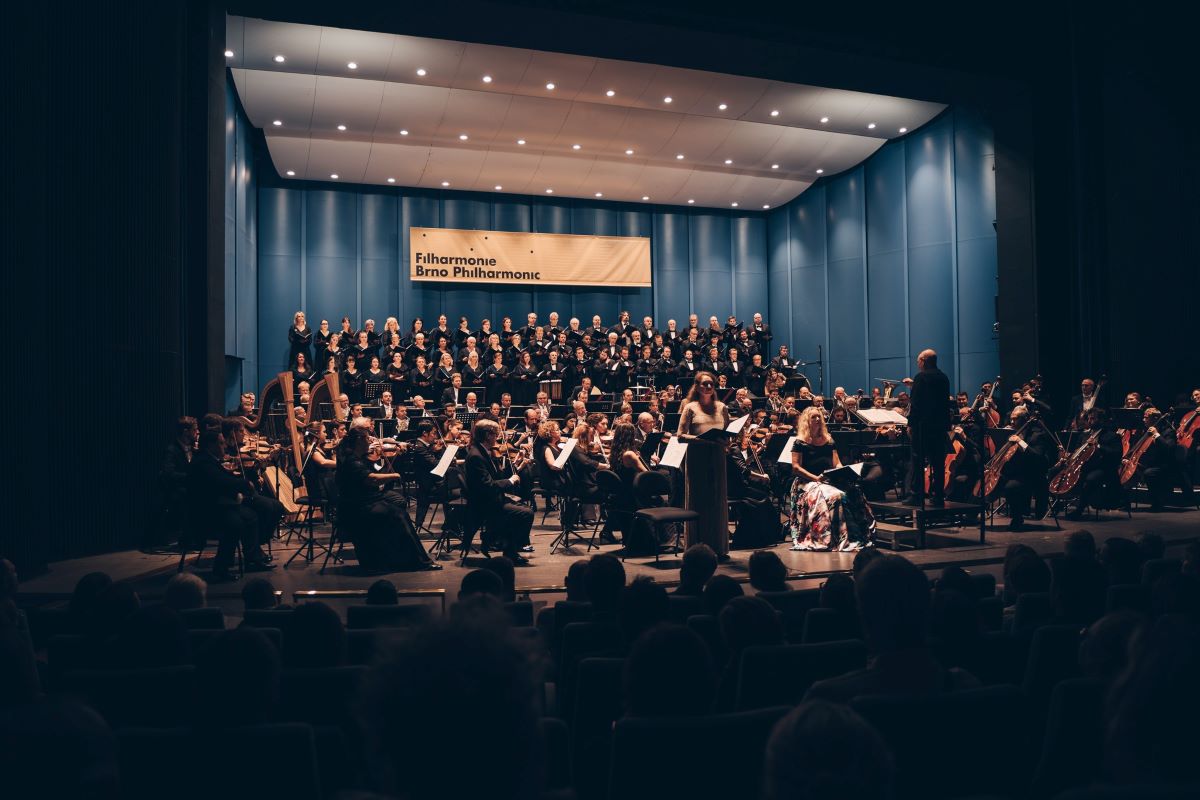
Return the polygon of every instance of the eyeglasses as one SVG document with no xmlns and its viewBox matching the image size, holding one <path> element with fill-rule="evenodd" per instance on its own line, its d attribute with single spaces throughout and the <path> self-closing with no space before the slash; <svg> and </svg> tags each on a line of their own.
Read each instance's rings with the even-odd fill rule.
<svg viewBox="0 0 1200 800">
<path fill-rule="evenodd" d="M 700 383 L 701 388 L 712 388 L 715 384 L 711 381 L 705 381 Z"/>
</svg>

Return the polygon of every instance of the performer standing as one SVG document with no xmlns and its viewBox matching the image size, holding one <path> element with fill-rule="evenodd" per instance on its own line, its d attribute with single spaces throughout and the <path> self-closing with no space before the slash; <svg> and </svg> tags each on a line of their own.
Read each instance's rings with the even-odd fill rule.
<svg viewBox="0 0 1200 800">
<path fill-rule="evenodd" d="M 716 377 L 710 372 L 700 370 L 682 408 L 677 434 L 689 443 L 685 464 L 685 508 L 700 513 L 700 520 L 688 524 L 687 545 L 702 543 L 711 546 L 721 559 L 728 559 L 729 545 L 727 495 L 727 481 L 724 445 L 695 438 L 714 428 L 724 429 L 730 421 L 728 408 L 716 398 Z"/>
<path fill-rule="evenodd" d="M 937 353 L 932 349 L 927 349 L 918 354 L 917 363 L 919 371 L 913 381 L 908 419 L 912 450 L 912 473 L 910 495 L 903 501 L 908 505 L 922 506 L 924 502 L 924 469 L 927 464 L 930 468 L 930 491 L 929 506 L 944 507 L 944 458 L 948 445 L 949 416 L 948 401 L 950 390 L 948 378 L 937 366 Z"/>
</svg>

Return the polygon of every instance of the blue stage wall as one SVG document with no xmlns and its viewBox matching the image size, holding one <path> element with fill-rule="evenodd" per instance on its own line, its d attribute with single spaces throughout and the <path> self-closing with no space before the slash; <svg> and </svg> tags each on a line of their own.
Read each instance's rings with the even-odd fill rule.
<svg viewBox="0 0 1200 800">
<path fill-rule="evenodd" d="M 254 150 L 254 130 L 243 111 L 231 84 L 227 84 L 225 102 L 225 163 L 224 178 L 225 200 L 225 344 L 226 366 L 225 396 L 227 409 L 236 407 L 239 393 L 244 390 L 257 391 L 260 386 L 258 363 L 259 324 L 258 303 L 257 183 Z"/>
<path fill-rule="evenodd" d="M 227 251 L 227 348 L 244 359 L 228 390 L 257 389 L 263 380 L 284 368 L 287 352 L 286 332 L 295 310 L 303 308 L 314 328 L 325 317 L 335 330 L 343 313 L 355 322 L 397 316 L 405 330 L 416 315 L 432 326 L 443 311 L 455 327 L 459 315 L 467 315 L 473 327 L 485 316 L 498 328 L 501 316 L 510 315 L 518 326 L 531 308 L 544 321 L 551 310 L 587 323 L 595 312 L 609 325 L 620 309 L 685 325 L 688 314 L 748 317 L 761 310 L 775 330 L 777 344 L 788 343 L 801 359 L 825 358 L 825 387 L 870 388 L 869 378 L 909 376 L 915 354 L 928 345 L 937 348 L 953 384 L 971 388 L 998 371 L 997 343 L 993 333 L 996 268 L 992 134 L 979 118 L 952 110 L 920 130 L 891 143 L 854 170 L 822 180 L 790 204 L 766 213 L 609 203 L 568 199 L 294 182 L 279 179 L 267 160 L 256 175 L 249 162 L 230 169 Z M 415 282 L 407 279 L 408 229 L 413 226 L 651 237 L 653 289 L 562 288 L 540 291 Z M 816 385 L 818 368 L 806 370 Z"/>
</svg>

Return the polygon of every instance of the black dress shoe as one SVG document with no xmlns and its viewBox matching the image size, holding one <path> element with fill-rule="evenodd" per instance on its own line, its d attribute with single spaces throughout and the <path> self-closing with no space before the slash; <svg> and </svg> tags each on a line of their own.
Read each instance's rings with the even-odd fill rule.
<svg viewBox="0 0 1200 800">
<path fill-rule="evenodd" d="M 419 570 L 424 571 L 434 571 L 441 570 L 444 568 L 442 565 L 435 562 L 431 562 L 423 564 L 419 567 Z"/>
<path fill-rule="evenodd" d="M 514 567 L 519 566 L 527 566 L 530 564 L 530 560 L 518 554 L 514 553 L 505 556 L 513 563 Z"/>
<path fill-rule="evenodd" d="M 246 573 L 256 572 L 266 572 L 275 569 L 276 565 L 264 562 L 247 562 L 244 569 Z"/>
</svg>

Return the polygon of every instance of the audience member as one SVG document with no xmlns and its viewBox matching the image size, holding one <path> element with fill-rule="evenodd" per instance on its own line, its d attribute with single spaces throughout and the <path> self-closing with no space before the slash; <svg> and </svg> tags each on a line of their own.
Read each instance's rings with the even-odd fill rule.
<svg viewBox="0 0 1200 800">
<path fill-rule="evenodd" d="M 504 588 L 500 577 L 493 571 L 482 569 L 474 569 L 465 574 L 461 582 L 458 597 L 460 601 L 468 597 L 481 594 L 489 595 L 498 599 L 502 598 L 504 594 Z"/>
<path fill-rule="evenodd" d="M 750 585 L 757 591 L 780 592 L 788 590 L 786 579 L 788 575 L 788 570 L 780 558 L 773 550 L 754 551 L 750 556 L 748 565 Z"/>
<path fill-rule="evenodd" d="M 92 611 L 97 595 L 112 583 L 111 577 L 102 572 L 93 572 L 85 575 L 77 581 L 68 605 L 68 611 L 73 627 L 77 632 L 82 633 L 86 631 L 89 624 L 89 617 Z"/>
<path fill-rule="evenodd" d="M 1181 570 L 1184 575 L 1200 576 L 1200 542 L 1190 542 L 1185 548 Z"/>
<path fill-rule="evenodd" d="M 1004 596 L 1006 605 L 1014 607 L 1020 596 L 1029 593 L 1044 593 L 1049 591 L 1051 580 L 1051 573 L 1049 568 L 1040 556 L 1030 548 L 1020 544 L 1021 549 L 1013 553 L 1011 547 L 1004 564 Z"/>
<path fill-rule="evenodd" d="M 622 589 L 620 601 L 620 625 L 624 639 L 628 643 L 634 643 L 641 634 L 668 619 L 670 603 L 666 589 L 648 576 L 639 576 Z"/>
<path fill-rule="evenodd" d="M 591 558 L 585 577 L 585 591 L 593 607 L 593 621 L 618 622 L 619 604 L 626 577 L 623 565 L 616 557 L 606 554 L 598 554 Z"/>
<path fill-rule="evenodd" d="M 683 626 L 667 624 L 658 626 L 643 634 L 634 644 L 626 661 L 624 672 L 625 711 L 628 716 L 698 716 L 707 713 L 712 707 L 715 685 L 713 665 L 707 645 L 697 634 Z"/>
<path fill-rule="evenodd" d="M 399 605 L 400 597 L 396 592 L 396 585 L 386 578 L 381 578 L 367 587 L 367 606 L 390 606 Z"/>
<path fill-rule="evenodd" d="M 795 708 L 776 724 L 766 748 L 764 791 L 767 800 L 885 800 L 891 797 L 895 770 L 893 758 L 885 742 L 875 729 L 852 710 L 845 706 L 817 700 L 806 702 Z"/>
<path fill-rule="evenodd" d="M 928 581 L 922 571 L 911 562 L 898 555 L 873 561 L 856 580 L 856 598 L 863 634 L 872 656 L 867 668 L 814 683 L 805 699 L 825 699 L 842 702 L 867 694 L 912 695 L 932 694 L 978 684 L 972 675 L 956 668 L 945 669 L 938 661 L 926 642 L 930 619 L 931 594 Z"/>
<path fill-rule="evenodd" d="M 505 556 L 494 556 L 485 560 L 480 569 L 494 573 L 501 580 L 502 590 L 500 598 L 503 602 L 512 602 L 516 600 L 515 583 L 515 570 L 514 563 Z"/>
<path fill-rule="evenodd" d="M 255 610 L 268 610 L 276 608 L 278 604 L 278 597 L 272 584 L 268 578 L 257 577 L 248 580 L 242 589 L 243 606 L 246 611 Z"/>
<path fill-rule="evenodd" d="M 97 712 L 73 699 L 49 696 L 36 702 L 23 704 L 0 716 L 0 772 L 3 776 L 3 795 L 8 798 L 116 798 L 121 797 L 117 745 L 112 732 Z"/>
<path fill-rule="evenodd" d="M 276 648 L 260 629 L 242 627 L 221 632 L 200 653 L 197 659 L 198 724 L 208 727 L 226 727 L 267 722 L 272 720 L 279 703 L 280 657 Z"/>
<path fill-rule="evenodd" d="M 171 577 L 164 591 L 163 604 L 177 611 L 201 608 L 206 605 L 207 583 L 201 578 L 193 573 L 181 572 Z"/>
<path fill-rule="evenodd" d="M 495 608 L 492 613 L 475 613 L 424 628 L 370 670 L 363 689 L 361 713 L 367 738 L 367 753 L 380 790 L 392 796 L 422 800 L 514 800 L 538 797 L 542 787 L 542 752 L 536 700 L 540 685 L 525 652 L 512 637 L 502 610 Z M 446 742 L 462 741 L 465 735 L 473 742 L 468 768 L 447 771 L 429 768 L 444 761 Z"/>
<path fill-rule="evenodd" d="M 1109 686 L 1124 671 L 1128 664 L 1131 651 L 1141 633 L 1146 621 L 1142 614 L 1129 610 L 1120 610 L 1106 615 L 1089 627 L 1080 645 L 1079 660 L 1083 676 L 1100 680 Z"/>
<path fill-rule="evenodd" d="M 1165 541 L 1161 535 L 1151 532 L 1141 532 L 1136 539 L 1136 543 L 1141 553 L 1143 563 L 1148 560 L 1164 558 L 1166 549 Z"/>
<path fill-rule="evenodd" d="M 886 554 L 874 547 L 860 549 L 853 557 L 851 573 L 855 579 L 860 575 L 867 565 L 880 558 L 887 558 Z"/>
<path fill-rule="evenodd" d="M 744 595 L 741 585 L 734 579 L 727 575 L 715 575 L 709 579 L 704 588 L 702 597 L 706 613 L 714 616 L 718 615 L 727 602 L 736 597 L 740 597 Z"/>
<path fill-rule="evenodd" d="M 956 566 L 948 566 L 943 569 L 934 586 L 935 591 L 944 591 L 951 590 L 956 591 L 966 597 L 975 598 L 975 586 L 969 574 L 963 568 Z"/>
<path fill-rule="evenodd" d="M 1068 534 L 1064 543 L 1064 556 L 1067 558 L 1088 561 L 1096 561 L 1097 550 L 1094 536 L 1089 530 L 1078 530 Z"/>
<path fill-rule="evenodd" d="M 187 664 L 191 657 L 187 628 L 178 612 L 165 604 L 155 604 L 138 609 L 126 621 L 108 646 L 108 663 L 119 668 L 157 668 Z"/>
<path fill-rule="evenodd" d="M 90 610 L 85 616 L 86 632 L 97 639 L 104 640 L 116 634 L 124 624 L 140 607 L 139 597 L 129 585 L 112 583 L 100 590 L 93 600 Z"/>
<path fill-rule="evenodd" d="M 289 669 L 324 668 L 344 665 L 346 658 L 347 638 L 345 628 L 339 616 L 330 606 L 320 602 L 307 602 L 298 606 L 288 617 L 283 626 L 283 665 Z"/>
<path fill-rule="evenodd" d="M 833 609 L 849 615 L 858 614 L 855 598 L 855 580 L 845 573 L 833 573 L 821 584 L 819 596 L 819 604 L 820 608 Z"/>
<path fill-rule="evenodd" d="M 1099 554 L 1099 562 L 1106 571 L 1108 583 L 1112 585 L 1125 584 L 1135 584 L 1140 582 L 1142 564 L 1145 558 L 1139 545 L 1132 540 L 1122 537 L 1111 537 L 1104 542 Z"/>
<path fill-rule="evenodd" d="M 706 544 L 695 544 L 688 548 L 682 555 L 679 579 L 680 583 L 675 590 L 674 594 L 682 595 L 701 596 L 708 581 L 716 572 L 718 561 L 715 551 Z"/>
<path fill-rule="evenodd" d="M 573 602 L 588 602 L 586 587 L 586 574 L 590 563 L 588 559 L 578 559 L 571 564 L 565 577 L 564 582 L 566 590 L 566 600 Z"/>
<path fill-rule="evenodd" d="M 1161 577 L 1151 588 L 1151 600 L 1152 610 L 1155 616 L 1176 615 L 1200 625 L 1200 576 L 1192 574 L 1171 574 Z"/>
<path fill-rule="evenodd" d="M 1096 561 L 1080 557 L 1056 558 L 1051 567 L 1052 578 L 1050 589 L 1050 597 L 1054 621 L 1058 623 L 1088 625 L 1099 619 L 1105 611 L 1107 583 L 1103 567 Z"/>
</svg>

